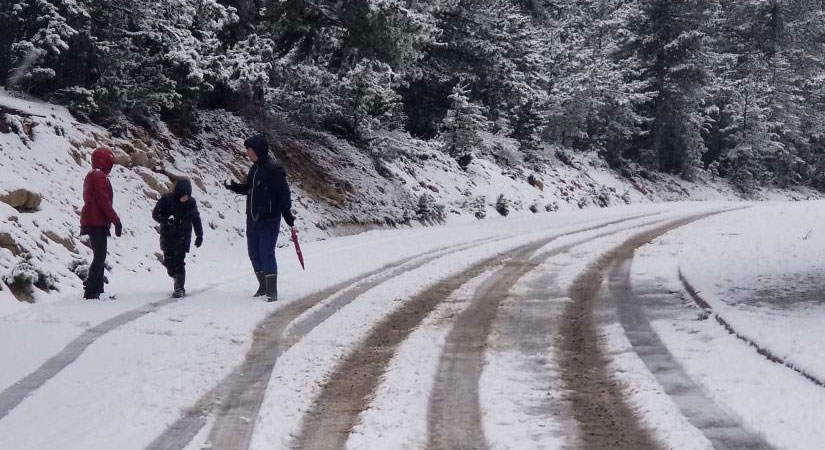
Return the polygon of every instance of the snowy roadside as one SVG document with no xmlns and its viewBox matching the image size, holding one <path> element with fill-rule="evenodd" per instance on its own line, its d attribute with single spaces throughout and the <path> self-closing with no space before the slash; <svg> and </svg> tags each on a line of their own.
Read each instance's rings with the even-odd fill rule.
<svg viewBox="0 0 825 450">
<path fill-rule="evenodd" d="M 825 379 L 825 350 L 817 337 L 825 316 L 825 259 L 822 252 L 825 242 L 825 205 L 820 201 L 777 205 L 758 205 L 751 210 L 741 211 L 724 221 L 711 220 L 685 232 L 696 238 L 681 249 L 680 268 L 682 274 L 719 315 L 748 338 L 764 346 L 773 354 L 811 372 L 820 379 Z"/>
<path fill-rule="evenodd" d="M 821 202 L 762 204 L 710 218 L 669 233 L 637 252 L 632 271 L 634 290 L 658 289 L 667 292 L 681 292 L 683 309 L 652 320 L 653 328 L 688 374 L 724 408 L 740 419 L 744 425 L 779 448 L 810 449 L 820 448 L 825 436 L 821 426 L 825 418 L 818 405 L 825 401 L 825 391 L 790 369 L 770 361 L 727 331 L 715 320 L 699 320 L 704 316 L 684 290 L 679 279 L 679 270 L 720 317 L 740 333 L 782 359 L 818 376 L 825 374 L 825 355 L 820 344 L 825 301 L 820 274 L 825 273 L 821 253 L 825 240 L 821 226 L 824 216 Z"/>
</svg>

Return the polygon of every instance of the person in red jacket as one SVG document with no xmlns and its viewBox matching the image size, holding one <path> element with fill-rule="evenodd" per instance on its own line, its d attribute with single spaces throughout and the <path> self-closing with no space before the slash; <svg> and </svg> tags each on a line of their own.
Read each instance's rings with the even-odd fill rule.
<svg viewBox="0 0 825 450">
<path fill-rule="evenodd" d="M 81 214 L 81 235 L 88 235 L 93 252 L 93 260 L 89 268 L 88 274 L 84 284 L 84 299 L 96 299 L 103 293 L 105 260 L 107 255 L 107 243 L 110 232 L 110 226 L 114 223 L 116 236 L 120 237 L 122 233 L 122 225 L 120 219 L 113 208 L 113 191 L 108 175 L 114 164 L 114 158 L 111 150 L 105 147 L 99 147 L 92 154 L 92 169 L 85 177 L 83 189 L 83 196 L 84 204 Z"/>
</svg>

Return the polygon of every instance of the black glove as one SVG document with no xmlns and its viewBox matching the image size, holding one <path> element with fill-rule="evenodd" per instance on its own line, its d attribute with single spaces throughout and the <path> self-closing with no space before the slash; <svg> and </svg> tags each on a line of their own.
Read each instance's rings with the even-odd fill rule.
<svg viewBox="0 0 825 450">
<path fill-rule="evenodd" d="M 174 214 L 173 216 L 171 216 L 167 219 L 167 223 L 168 225 L 173 227 L 178 225 L 179 221 L 175 218 Z"/>
<path fill-rule="evenodd" d="M 198 236 L 197 236 L 194 243 L 195 247 L 200 248 L 203 242 L 203 237 L 204 236 L 200 235 Z"/>
<path fill-rule="evenodd" d="M 114 224 L 115 228 L 115 233 L 116 237 L 121 237 L 122 233 L 122 225 L 119 221 L 118 223 Z"/>
<path fill-rule="evenodd" d="M 286 223 L 290 228 L 294 227 L 294 224 L 296 219 L 294 215 L 290 213 L 289 215 L 284 215 L 284 220 Z"/>
<path fill-rule="evenodd" d="M 233 181 L 225 180 L 223 184 L 224 187 L 229 190 L 235 192 L 239 189 L 240 186 L 239 183 Z"/>
</svg>

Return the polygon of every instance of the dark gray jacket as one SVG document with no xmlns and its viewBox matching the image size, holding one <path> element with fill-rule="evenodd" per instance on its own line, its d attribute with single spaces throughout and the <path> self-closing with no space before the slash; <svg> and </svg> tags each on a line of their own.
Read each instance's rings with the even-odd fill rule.
<svg viewBox="0 0 825 450">
<path fill-rule="evenodd" d="M 201 237 L 203 233 L 202 223 L 195 199 L 191 197 L 192 189 L 189 180 L 180 180 L 175 187 L 174 192 L 163 195 L 155 206 L 152 215 L 154 220 L 160 224 L 160 242 L 162 252 L 185 253 L 190 250 L 192 232 L 193 228 L 197 237 Z M 182 204 L 179 199 L 188 194 L 189 200 Z"/>
</svg>

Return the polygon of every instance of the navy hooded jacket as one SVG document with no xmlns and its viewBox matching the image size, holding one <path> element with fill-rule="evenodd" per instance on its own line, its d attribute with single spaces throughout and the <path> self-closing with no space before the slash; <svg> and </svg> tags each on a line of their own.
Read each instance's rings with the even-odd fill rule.
<svg viewBox="0 0 825 450">
<path fill-rule="evenodd" d="M 230 183 L 227 188 L 238 194 L 247 196 L 246 203 L 246 210 L 247 218 L 255 222 L 265 219 L 277 218 L 281 214 L 289 227 L 293 226 L 295 219 L 291 211 L 291 194 L 283 167 L 275 162 L 270 156 L 267 142 L 260 134 L 245 140 L 245 146 L 252 149 L 255 153 L 258 159 L 249 170 L 246 179 L 243 183 Z"/>
</svg>

